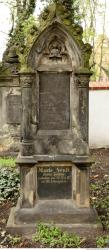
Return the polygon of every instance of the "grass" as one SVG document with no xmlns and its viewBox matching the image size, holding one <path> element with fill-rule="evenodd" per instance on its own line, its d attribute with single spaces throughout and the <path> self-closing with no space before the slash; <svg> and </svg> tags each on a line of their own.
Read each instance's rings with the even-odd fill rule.
<svg viewBox="0 0 109 250">
<path fill-rule="evenodd" d="M 15 164 L 16 158 L 12 157 L 5 158 L 1 157 L 0 157 L 0 167 L 15 167 L 16 163 Z"/>
</svg>

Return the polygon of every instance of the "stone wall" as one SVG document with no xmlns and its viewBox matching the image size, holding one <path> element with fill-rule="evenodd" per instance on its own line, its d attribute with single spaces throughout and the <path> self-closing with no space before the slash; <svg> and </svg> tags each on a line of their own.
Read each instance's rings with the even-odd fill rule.
<svg viewBox="0 0 109 250">
<path fill-rule="evenodd" d="M 20 150 L 19 149 L 19 142 L 20 132 L 21 112 L 21 91 L 20 87 L 19 78 L 18 76 L 10 77 L 12 76 L 8 77 L 4 76 L 6 77 L 0 77 L 0 154 L 2 155 L 11 152 Z"/>
<path fill-rule="evenodd" d="M 109 146 L 109 90 L 104 89 L 100 90 L 91 90 L 89 96 L 89 142 L 90 148 L 108 148 Z"/>
</svg>

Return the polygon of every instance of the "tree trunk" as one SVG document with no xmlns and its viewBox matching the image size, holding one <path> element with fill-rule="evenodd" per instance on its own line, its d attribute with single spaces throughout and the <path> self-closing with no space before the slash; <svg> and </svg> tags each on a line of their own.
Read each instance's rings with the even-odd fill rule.
<svg viewBox="0 0 109 250">
<path fill-rule="evenodd" d="M 105 27 L 106 13 L 106 0 L 105 1 L 104 11 L 103 20 L 103 35 L 101 43 L 101 49 L 100 62 L 100 69 L 99 78 L 99 82 L 101 79 L 102 73 L 102 69 L 103 55 L 103 48 L 105 37 Z"/>
</svg>

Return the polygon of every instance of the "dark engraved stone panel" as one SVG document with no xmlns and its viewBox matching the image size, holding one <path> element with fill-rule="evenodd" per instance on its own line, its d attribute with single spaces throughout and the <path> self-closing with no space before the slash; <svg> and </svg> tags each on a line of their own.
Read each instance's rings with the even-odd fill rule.
<svg viewBox="0 0 109 250">
<path fill-rule="evenodd" d="M 7 123 L 10 124 L 20 124 L 21 122 L 21 96 L 19 95 L 8 95 L 6 102 L 6 111 Z"/>
<path fill-rule="evenodd" d="M 40 167 L 39 166 L 37 175 L 38 183 L 38 194 L 39 198 L 46 199 L 65 199 L 63 198 L 70 199 L 72 196 L 72 172 L 71 167 Z"/>
<path fill-rule="evenodd" d="M 39 99 L 39 127 L 40 129 L 51 130 L 58 130 L 69 129 L 70 121 L 70 74 L 68 73 L 41 73 L 40 76 L 40 81 L 39 90 L 40 94 Z"/>
</svg>

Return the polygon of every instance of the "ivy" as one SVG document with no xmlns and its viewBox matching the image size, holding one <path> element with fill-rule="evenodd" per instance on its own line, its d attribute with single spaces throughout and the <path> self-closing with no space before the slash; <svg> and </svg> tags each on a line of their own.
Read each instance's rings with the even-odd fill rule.
<svg viewBox="0 0 109 250">
<path fill-rule="evenodd" d="M 106 194 L 109 194 L 109 180 L 108 176 L 106 180 L 104 177 L 102 184 L 99 180 L 97 183 L 92 183 L 91 186 L 91 194 L 92 192 L 91 198 L 91 202 L 94 208 L 95 207 L 97 210 L 99 215 L 102 222 L 103 226 L 105 229 L 109 229 L 109 196 Z"/>
<path fill-rule="evenodd" d="M 84 67 L 88 67 L 89 63 L 89 59 L 91 52 L 91 48 L 86 45 L 85 48 L 82 39 L 82 35 L 83 31 L 81 27 L 76 24 L 74 20 L 75 19 L 74 15 L 76 7 L 75 2 L 78 0 L 51 0 L 49 5 L 48 5 L 37 19 L 34 18 L 33 14 L 36 4 L 37 1 L 33 0 L 28 0 L 30 1 L 24 0 L 19 1 L 24 3 L 19 7 L 18 15 L 16 21 L 16 26 L 13 32 L 12 32 L 7 51 L 4 56 L 3 61 L 7 68 L 7 61 L 8 63 L 8 68 L 10 69 L 9 73 L 6 74 L 19 72 L 19 70 L 23 72 L 28 71 L 27 60 L 29 53 L 30 50 L 34 42 L 38 36 L 52 21 L 54 17 L 59 16 L 63 23 L 63 24 L 67 26 L 69 32 L 74 38 L 77 42 L 79 46 L 84 52 Z M 10 53 L 13 47 L 16 55 L 18 59 L 18 62 L 16 72 L 13 71 L 12 70 L 12 64 L 10 64 L 10 57 L 13 58 L 12 53 Z"/>
<path fill-rule="evenodd" d="M 48 245 L 51 248 L 61 247 L 62 248 L 72 248 L 76 247 L 76 248 L 80 247 L 85 240 L 86 239 L 82 238 L 75 234 L 71 235 L 67 233 L 62 232 L 62 230 L 57 227 L 53 225 L 50 227 L 42 223 L 39 223 L 37 227 L 37 231 L 33 238 L 32 237 L 33 242 L 38 242 L 44 245 Z"/>
<path fill-rule="evenodd" d="M 8 200 L 6 199 L 14 201 L 18 197 L 20 184 L 20 176 L 18 170 L 3 168 L 1 168 L 0 171 L 0 204 L 3 201 Z"/>
</svg>

